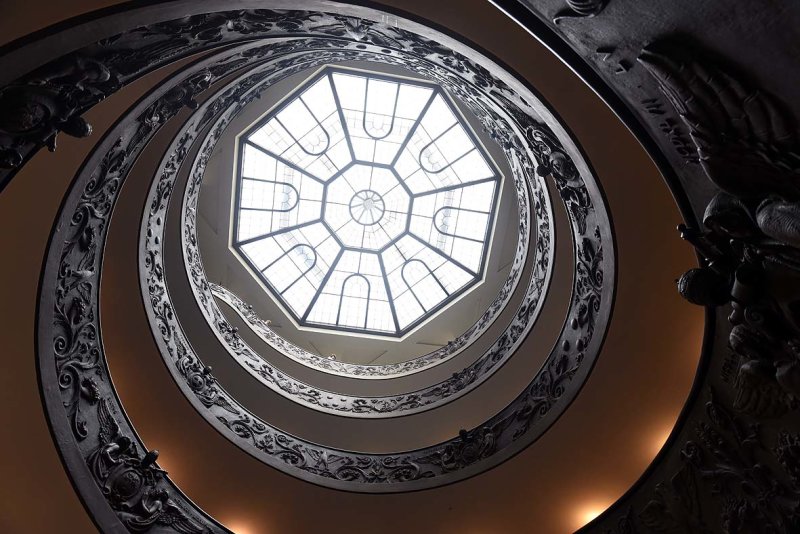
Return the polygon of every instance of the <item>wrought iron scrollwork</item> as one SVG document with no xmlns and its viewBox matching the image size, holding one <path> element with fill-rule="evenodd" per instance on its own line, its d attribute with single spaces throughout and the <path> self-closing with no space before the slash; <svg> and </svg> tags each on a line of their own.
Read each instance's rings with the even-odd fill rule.
<svg viewBox="0 0 800 534">
<path fill-rule="evenodd" d="M 191 285 L 202 312 L 218 339 L 234 358 L 255 378 L 278 393 L 313 409 L 353 417 L 393 417 L 430 409 L 463 395 L 486 379 L 505 362 L 533 325 L 535 314 L 517 314 L 507 331 L 516 344 L 496 342 L 475 362 L 467 368 L 434 385 L 404 394 L 388 396 L 362 397 L 321 390 L 287 375 L 256 354 L 231 326 L 214 301 L 209 284 L 205 277 L 197 245 L 195 217 L 200 186 L 207 161 L 224 128 L 261 89 L 256 85 L 245 97 L 237 96 L 237 106 L 231 108 L 209 129 L 212 133 L 204 141 L 190 174 L 185 193 L 182 223 L 184 254 Z M 522 306 L 530 310 L 539 310 L 549 274 L 552 252 L 550 245 L 550 214 L 543 183 L 536 185 L 533 164 L 524 154 L 524 148 L 518 143 L 515 154 L 519 163 L 516 169 L 518 191 L 525 192 L 531 187 L 540 201 L 541 210 L 537 214 L 537 242 L 541 247 Z M 428 364 L 442 363 L 444 355 L 451 355 L 481 334 L 510 297 L 524 264 L 528 236 L 527 203 L 520 202 L 520 240 L 511 274 L 493 303 L 479 321 L 447 347 L 434 353 L 435 359 L 428 356 L 419 359 Z M 274 65 L 270 80 L 278 76 L 278 66 L 283 74 L 344 59 L 356 59 L 376 61 L 394 61 L 430 74 L 430 70 L 412 57 L 397 59 L 359 49 L 349 50 L 332 40 L 324 46 L 318 41 L 319 52 L 304 58 L 296 57 Z M 196 120 L 183 128 L 187 133 L 179 136 L 179 142 L 161 165 L 165 172 L 157 172 L 159 183 L 153 188 L 171 191 L 176 171 L 181 165 L 189 144 L 201 127 L 210 126 Z M 165 219 L 169 195 L 153 198 L 154 208 L 148 215 L 145 256 L 160 257 L 163 243 L 159 221 Z M 231 99 L 231 91 L 223 89 L 218 97 Z M 159 298 L 168 302 L 168 292 L 158 289 Z M 465 91 L 459 84 L 451 82 L 454 90 Z M 488 124 L 495 124 L 490 118 L 484 117 Z M 212 107 L 216 96 L 207 104 Z M 419 364 L 415 370 L 425 368 Z"/>
<path fill-rule="evenodd" d="M 174 89 L 159 88 L 135 107 L 130 119 L 119 123 L 103 140 L 73 184 L 55 227 L 42 280 L 39 325 L 39 361 L 43 380 L 54 374 L 61 376 L 60 391 L 44 393 L 58 445 L 66 450 L 65 461 L 70 472 L 92 472 L 93 488 L 82 477 L 79 487 L 95 515 L 113 511 L 119 523 L 131 529 L 159 529 L 180 532 L 222 532 L 223 528 L 194 507 L 155 464 L 155 453 L 146 453 L 123 414 L 108 375 L 98 325 L 98 277 L 110 215 L 128 170 L 154 132 L 215 80 L 271 55 L 272 49 L 256 41 L 203 59 Z M 169 347 L 171 371 L 180 378 L 189 398 L 216 427 L 255 456 L 298 477 L 334 487 L 366 491 L 399 491 L 444 483 L 481 471 L 528 445 L 566 406 L 587 374 L 600 346 L 610 306 L 610 285 L 602 281 L 599 306 L 585 306 L 587 317 L 579 318 L 584 291 L 576 292 L 570 318 L 561 339 L 585 339 L 582 344 L 559 343 L 540 374 L 510 406 L 480 427 L 431 448 L 399 454 L 371 455 L 319 447 L 276 430 L 253 416 L 227 395 L 178 331 L 171 328 L 175 312 L 161 297 L 162 285 L 148 287 L 158 339 Z M 422 37 L 402 28 L 403 20 L 392 26 L 371 20 L 307 12 L 278 12 L 267 10 L 240 10 L 192 16 L 131 30 L 69 55 L 78 72 L 68 75 L 84 87 L 75 106 L 48 122 L 37 119 L 5 119 L 2 146 L 12 163 L 24 162 L 34 148 L 60 130 L 79 134 L 87 129 L 74 119 L 103 97 L 149 70 L 194 51 L 246 38 L 292 35 L 335 37 L 348 43 L 390 50 L 385 55 L 424 58 L 469 79 L 476 89 L 447 86 L 457 96 L 469 101 L 482 89 L 490 102 L 513 100 L 518 107 L 529 108 L 510 88 L 501 72 L 492 72 L 460 52 L 450 51 L 430 37 Z M 594 280 L 603 281 L 613 268 L 610 233 L 586 232 L 582 255 Z M 504 354 L 519 342 L 525 331 L 516 327 L 499 339 L 493 354 Z M 601 228 L 602 201 L 592 195 L 585 228 Z M 162 258 L 149 250 L 144 265 L 154 281 L 163 281 Z M 512 132 L 494 132 L 501 144 L 524 152 L 529 148 Z M 52 63 L 35 75 L 52 83 L 60 83 L 58 63 Z M 540 305 L 535 298 L 524 301 L 517 317 L 533 316 Z M 545 217 L 546 195 L 539 189 L 534 206 L 538 217 Z M 199 118 L 207 124 L 222 110 L 208 107 Z M 109 74 L 91 75 L 94 61 L 104 66 Z M 34 125 L 30 137 L 14 131 L 19 126 Z M 517 155 L 511 166 L 533 173 Z M 167 183 L 155 192 L 158 200 L 170 193 Z M 33 77 L 20 81 L 17 86 L 35 86 Z M 462 373 L 456 380 L 470 381 L 471 373 Z M 543 259 L 538 258 L 534 269 L 543 269 Z M 489 115 L 487 121 L 501 120 L 500 115 Z M 60 430 L 70 424 L 68 434 Z"/>
<path fill-rule="evenodd" d="M 48 312 L 41 314 L 38 329 L 41 342 L 39 355 L 43 381 L 52 375 L 57 381 L 58 389 L 45 398 L 51 414 L 64 409 L 70 424 L 68 433 L 54 418 L 54 431 L 62 448 L 68 439 L 74 441 L 77 453 L 97 487 L 123 525 L 134 531 L 145 531 L 157 526 L 183 533 L 220 532 L 225 530 L 199 511 L 188 501 L 155 464 L 157 453 L 147 451 L 138 441 L 122 412 L 110 381 L 100 338 L 98 306 L 98 287 L 102 247 L 115 201 L 127 172 L 150 137 L 164 123 L 191 101 L 187 96 L 196 95 L 206 87 L 207 76 L 203 74 L 176 80 L 172 88 L 157 89 L 149 99 L 137 105 L 136 120 L 119 126 L 116 137 L 107 137 L 85 166 L 81 179 L 76 182 L 61 213 L 49 254 L 41 294 Z M 79 465 L 70 462 L 69 469 L 80 469 Z M 168 315 L 172 311 L 164 308 L 163 313 Z"/>
</svg>

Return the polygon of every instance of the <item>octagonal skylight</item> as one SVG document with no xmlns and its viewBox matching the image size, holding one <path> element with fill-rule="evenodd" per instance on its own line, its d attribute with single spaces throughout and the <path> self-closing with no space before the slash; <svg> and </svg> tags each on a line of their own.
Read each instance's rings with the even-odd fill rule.
<svg viewBox="0 0 800 534">
<path fill-rule="evenodd" d="M 480 142 L 443 90 L 434 84 L 411 79 L 327 66 L 239 137 L 239 157 L 232 245 L 298 326 L 402 337 L 482 281 L 502 177 Z"/>
</svg>

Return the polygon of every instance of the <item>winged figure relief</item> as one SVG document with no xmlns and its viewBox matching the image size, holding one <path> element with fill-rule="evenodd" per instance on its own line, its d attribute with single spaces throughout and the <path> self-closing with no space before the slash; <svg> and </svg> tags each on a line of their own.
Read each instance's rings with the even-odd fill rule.
<svg viewBox="0 0 800 534">
<path fill-rule="evenodd" d="M 730 322 L 733 326 L 729 342 L 730 348 L 739 355 L 740 363 L 735 383 L 737 409 L 764 417 L 778 416 L 800 405 L 800 152 L 797 129 L 792 115 L 772 96 L 755 88 L 695 48 L 691 50 L 671 42 L 660 42 L 645 49 L 637 60 L 652 76 L 688 131 L 704 173 L 721 190 L 708 205 L 703 217 L 703 228 L 681 228 L 683 236 L 693 244 L 707 261 L 703 267 L 690 270 L 679 279 L 679 290 L 691 302 L 706 305 L 731 304 Z"/>
<path fill-rule="evenodd" d="M 166 473 L 155 465 L 159 451 L 147 451 L 141 459 L 133 440 L 123 434 L 111 411 L 106 399 L 100 399 L 98 406 L 98 446 L 88 460 L 96 481 L 114 509 L 120 516 L 125 525 L 133 532 L 141 532 L 148 531 L 158 525 L 182 534 L 203 534 L 207 530 L 194 522 L 180 506 L 171 498 L 170 493 L 160 485 Z"/>
<path fill-rule="evenodd" d="M 768 192 L 796 200 L 800 197 L 800 154 L 797 143 L 797 131 L 790 115 L 768 94 L 747 86 L 726 71 L 692 51 L 668 44 L 651 46 L 645 49 L 638 60 L 658 82 L 661 91 L 672 105 L 687 128 L 697 151 L 699 161 L 708 177 L 723 190 L 742 198 L 760 198 Z"/>
</svg>

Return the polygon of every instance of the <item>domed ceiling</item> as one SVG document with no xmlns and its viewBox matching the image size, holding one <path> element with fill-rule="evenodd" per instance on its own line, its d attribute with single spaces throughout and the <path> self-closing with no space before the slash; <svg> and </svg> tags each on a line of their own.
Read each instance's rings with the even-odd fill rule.
<svg viewBox="0 0 800 534">
<path fill-rule="evenodd" d="M 401 336 L 455 300 L 483 277 L 501 176 L 449 100 L 436 86 L 412 84 L 406 79 L 328 68 L 307 82 L 241 136 L 233 246 L 298 324 L 346 331 Z"/>
</svg>

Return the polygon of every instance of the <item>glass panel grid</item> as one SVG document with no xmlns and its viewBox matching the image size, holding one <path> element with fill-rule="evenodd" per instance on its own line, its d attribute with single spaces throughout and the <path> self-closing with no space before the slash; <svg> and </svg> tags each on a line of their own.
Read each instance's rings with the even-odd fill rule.
<svg viewBox="0 0 800 534">
<path fill-rule="evenodd" d="M 404 334 L 481 280 L 499 193 L 500 175 L 482 147 L 443 91 L 433 84 L 391 76 L 328 67 L 242 136 L 237 181 L 234 246 L 275 297 L 300 325 L 395 336 Z"/>
</svg>

